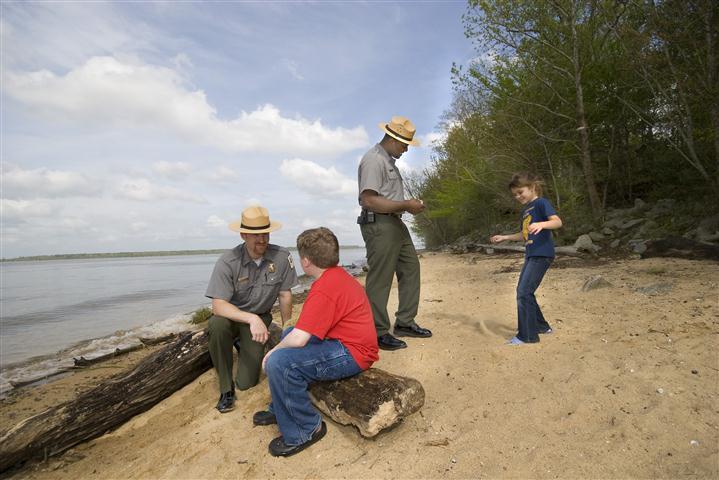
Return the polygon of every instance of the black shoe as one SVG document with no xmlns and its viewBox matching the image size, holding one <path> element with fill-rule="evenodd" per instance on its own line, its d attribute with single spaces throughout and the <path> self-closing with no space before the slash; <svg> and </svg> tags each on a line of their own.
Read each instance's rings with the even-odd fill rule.
<svg viewBox="0 0 719 480">
<path fill-rule="evenodd" d="M 325 422 L 322 421 L 319 429 L 313 433 L 310 439 L 303 444 L 290 446 L 285 444 L 282 436 L 276 438 L 271 441 L 269 445 L 269 451 L 272 456 L 290 456 L 296 454 L 315 443 L 325 436 L 327 430 Z"/>
<path fill-rule="evenodd" d="M 234 390 L 232 390 L 221 394 L 221 395 L 217 405 L 216 404 L 216 409 L 221 413 L 225 413 L 234 410 L 235 394 Z"/>
<path fill-rule="evenodd" d="M 422 328 L 415 324 L 406 327 L 395 325 L 394 330 L 394 334 L 397 336 L 407 336 L 412 337 L 427 338 L 432 336 L 432 332 L 428 329 Z"/>
<path fill-rule="evenodd" d="M 386 334 L 378 337 L 378 345 L 380 349 L 385 350 L 395 350 L 405 348 L 407 347 L 407 344 L 403 341 L 396 338 L 387 332 Z"/>
<path fill-rule="evenodd" d="M 258 426 L 265 426 L 274 424 L 278 423 L 277 422 L 276 418 L 273 412 L 267 411 L 257 411 L 253 416 L 253 425 Z"/>
</svg>

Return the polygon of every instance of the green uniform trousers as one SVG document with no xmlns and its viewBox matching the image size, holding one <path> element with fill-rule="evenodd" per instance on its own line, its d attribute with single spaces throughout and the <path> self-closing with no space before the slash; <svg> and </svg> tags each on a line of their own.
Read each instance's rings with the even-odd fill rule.
<svg viewBox="0 0 719 480">
<path fill-rule="evenodd" d="M 387 308 L 389 295 L 395 273 L 398 281 L 399 306 L 396 315 L 396 324 L 400 326 L 412 326 L 417 313 L 420 293 L 420 266 L 418 257 L 407 227 L 401 219 L 395 216 L 375 214 L 375 223 L 360 225 L 361 231 L 366 246 L 368 269 L 365 287 L 370 302 L 378 337 L 389 332 L 391 326 Z"/>
<path fill-rule="evenodd" d="M 265 351 L 265 345 L 252 340 L 250 328 L 248 324 L 233 321 L 223 317 L 213 315 L 208 322 L 208 346 L 211 358 L 220 382 L 220 394 L 233 390 L 232 372 L 233 368 L 233 343 L 238 337 L 240 342 L 240 348 L 235 385 L 240 390 L 246 390 L 258 384 L 261 368 L 261 364 Z M 269 313 L 259 315 L 266 326 L 270 325 L 273 316 Z"/>
</svg>

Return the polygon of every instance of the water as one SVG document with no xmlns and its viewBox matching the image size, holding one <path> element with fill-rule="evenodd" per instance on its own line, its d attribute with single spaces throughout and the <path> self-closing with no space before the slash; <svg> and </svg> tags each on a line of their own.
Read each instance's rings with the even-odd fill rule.
<svg viewBox="0 0 719 480">
<path fill-rule="evenodd" d="M 12 388 L 10 382 L 21 382 L 40 377 L 73 365 L 73 357 L 92 357 L 138 344 L 140 337 L 155 337 L 192 328 L 187 322 L 195 310 L 210 304 L 204 293 L 218 254 L 200 255 L 16 262 L 0 264 L 0 394 Z M 365 253 L 364 248 L 342 248 L 340 254 L 340 264 L 347 265 L 363 260 Z M 293 252 L 298 275 L 302 273 L 298 256 Z"/>
</svg>

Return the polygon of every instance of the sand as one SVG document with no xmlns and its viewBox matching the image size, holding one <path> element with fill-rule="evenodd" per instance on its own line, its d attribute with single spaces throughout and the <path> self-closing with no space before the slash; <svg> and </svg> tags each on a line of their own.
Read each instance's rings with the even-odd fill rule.
<svg viewBox="0 0 719 480">
<path fill-rule="evenodd" d="M 503 344 L 516 329 L 515 286 L 523 258 L 518 255 L 455 255 L 428 252 L 422 255 L 422 292 L 418 323 L 433 330 L 433 339 L 408 339 L 409 349 L 382 353 L 376 367 L 420 380 L 427 394 L 423 410 L 373 439 L 362 438 L 355 428 L 328 422 L 328 434 L 322 441 L 294 457 L 277 459 L 268 454 L 267 445 L 278 433 L 276 426 L 252 427 L 252 413 L 264 408 L 269 399 L 266 379 L 250 391 L 238 392 L 237 409 L 224 415 L 213 409 L 218 397 L 215 374 L 209 371 L 153 408 L 110 433 L 76 447 L 61 456 L 27 465 L 12 477 L 33 479 L 124 478 L 568 478 L 719 478 L 719 267 L 716 263 L 670 259 L 557 260 L 538 291 L 538 299 L 555 331 L 538 344 L 515 347 Z M 73 384 L 72 377 L 29 390 L 0 406 L 0 419 L 17 419 L 73 391 L 100 379 L 108 368 Z M 580 288 L 591 275 L 602 275 L 613 286 L 582 293 Z M 397 308 L 394 289 L 389 308 Z"/>
</svg>

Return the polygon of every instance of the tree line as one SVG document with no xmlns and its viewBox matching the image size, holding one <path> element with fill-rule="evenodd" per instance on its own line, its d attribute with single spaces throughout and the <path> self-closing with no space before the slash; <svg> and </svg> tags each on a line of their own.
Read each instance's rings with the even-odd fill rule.
<svg viewBox="0 0 719 480">
<path fill-rule="evenodd" d="M 533 171 L 545 179 L 544 195 L 552 201 L 569 224 L 600 224 L 608 208 L 630 205 L 636 197 L 649 200 L 668 197 L 692 201 L 716 209 L 716 190 L 719 185 L 719 118 L 718 41 L 719 3 L 713 0 L 470 0 L 463 21 L 467 38 L 475 45 L 477 56 L 469 65 L 453 66 L 454 99 L 442 122 L 447 137 L 434 146 L 431 167 L 406 180 L 410 193 L 422 199 L 429 209 L 416 219 L 414 228 L 428 246 L 447 243 L 473 230 L 490 231 L 514 219 L 517 214 L 506 186 L 513 171 Z"/>
</svg>

